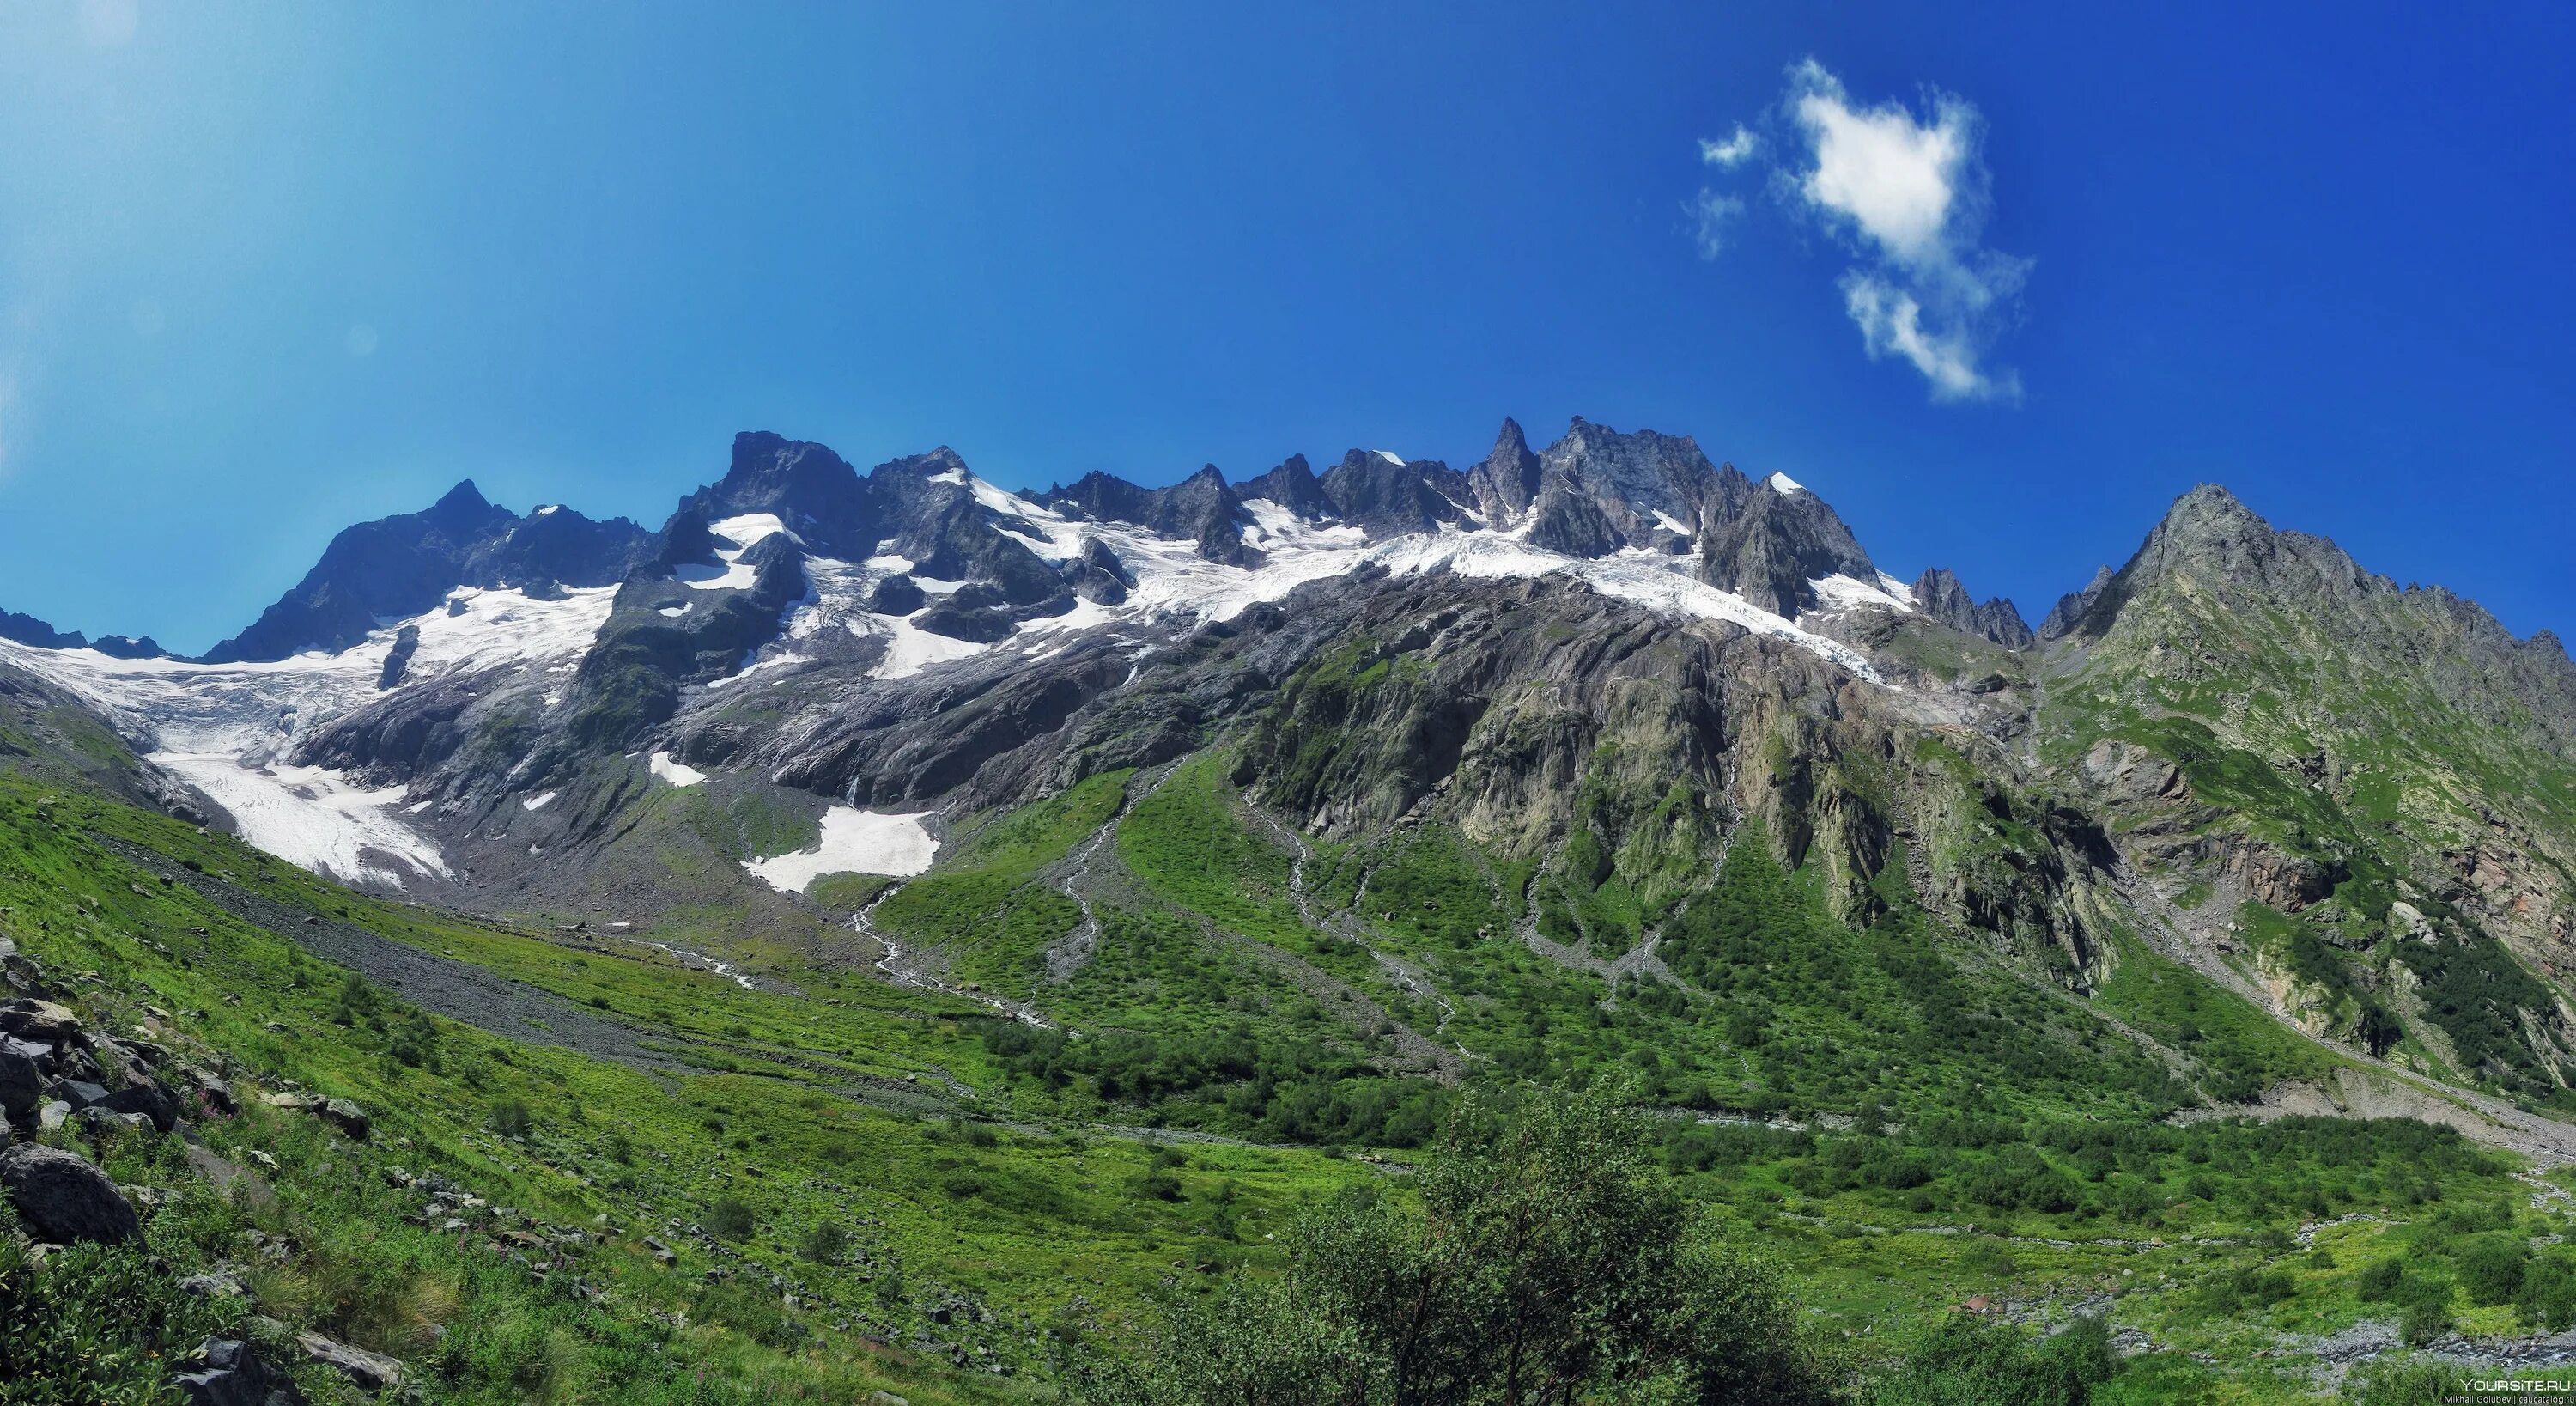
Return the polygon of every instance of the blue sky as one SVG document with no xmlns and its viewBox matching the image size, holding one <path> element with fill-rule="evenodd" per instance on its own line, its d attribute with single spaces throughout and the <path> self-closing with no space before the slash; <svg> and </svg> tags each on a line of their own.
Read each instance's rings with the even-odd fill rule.
<svg viewBox="0 0 2576 1406">
<path fill-rule="evenodd" d="M 1173 7 L 181 6 L 74 0 L 0 10 L 0 607 L 198 650 L 250 620 L 347 522 L 422 506 L 462 476 L 514 508 L 549 500 L 656 524 L 750 426 L 826 441 L 861 465 L 946 442 L 996 482 L 1035 486 L 1100 467 L 1158 483 L 1213 461 L 1235 476 L 1360 445 L 1468 462 L 1509 413 L 1546 441 L 1571 417 L 1695 434 L 1714 458 L 1802 479 L 1836 504 L 1888 570 L 1945 564 L 2032 614 L 2134 545 L 2177 492 L 2221 480 L 2277 523 L 2333 536 L 2377 571 L 2474 595 L 2518 631 L 2569 631 L 2576 464 L 2574 8 L 2180 6 L 2117 24 L 2073 6 L 1471 7 Z"/>
</svg>

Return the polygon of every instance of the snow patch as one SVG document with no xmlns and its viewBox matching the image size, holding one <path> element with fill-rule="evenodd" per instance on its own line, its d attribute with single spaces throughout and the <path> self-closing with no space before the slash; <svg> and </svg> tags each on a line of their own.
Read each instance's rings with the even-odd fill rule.
<svg viewBox="0 0 2576 1406">
<path fill-rule="evenodd" d="M 889 639 L 886 655 L 869 671 L 870 678 L 899 679 L 914 676 L 933 665 L 982 654 L 992 646 L 953 638 L 918 629 L 905 617 L 868 613 L 849 625 L 854 633 L 887 635 Z"/>
<path fill-rule="evenodd" d="M 543 809 L 557 798 L 558 792 L 549 791 L 522 801 L 523 810 L 533 812 Z"/>
<path fill-rule="evenodd" d="M 668 751 L 657 751 L 648 758 L 648 766 L 652 775 L 675 787 L 683 788 L 698 785 L 707 780 L 706 773 L 673 759 Z"/>
<path fill-rule="evenodd" d="M 1836 573 L 1809 581 L 1825 610 L 1835 612 L 1861 608 L 1873 608 L 1899 612 L 1910 611 L 1913 606 L 1879 586 L 1863 582 L 1846 574 Z"/>
<path fill-rule="evenodd" d="M 1371 451 L 1390 464 L 1401 467 L 1406 465 L 1407 461 L 1393 452 L 1382 449 Z"/>
<path fill-rule="evenodd" d="M 776 514 L 744 514 L 712 523 L 710 531 L 721 542 L 731 542 L 731 548 L 719 544 L 714 550 L 722 566 L 683 565 L 675 569 L 674 577 L 699 590 L 751 588 L 757 581 L 757 566 L 742 560 L 750 547 L 772 535 L 785 535 L 801 544 L 801 539 L 788 531 Z M 667 616 L 674 612 L 666 607 L 661 612 Z"/>
<path fill-rule="evenodd" d="M 155 752 L 147 758 L 207 795 L 233 817 L 241 839 L 302 868 L 354 883 L 378 883 L 399 888 L 414 879 L 449 877 L 450 871 L 437 845 L 389 813 L 405 793 L 400 786 L 371 791 L 352 786 L 340 772 L 218 754 Z"/>
<path fill-rule="evenodd" d="M 1807 492 L 1804 486 L 1784 473 L 1775 472 L 1766 479 L 1766 484 L 1773 490 L 1785 496 L 1793 496 Z"/>
<path fill-rule="evenodd" d="M 781 892 L 802 893 L 816 878 L 836 874 L 853 873 L 908 877 L 926 870 L 940 845 L 920 822 L 929 812 L 887 815 L 833 805 L 821 819 L 821 834 L 815 848 L 744 862 L 744 869 Z"/>
</svg>

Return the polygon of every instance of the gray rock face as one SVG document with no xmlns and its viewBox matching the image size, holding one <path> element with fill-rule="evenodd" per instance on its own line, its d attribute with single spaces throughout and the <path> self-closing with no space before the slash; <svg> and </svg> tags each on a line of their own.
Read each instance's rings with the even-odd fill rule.
<svg viewBox="0 0 2576 1406">
<path fill-rule="evenodd" d="M 1437 529 L 1441 525 L 1464 520 L 1463 503 L 1474 492 L 1463 477 L 1436 461 L 1402 462 L 1376 451 L 1353 449 L 1321 477 L 1322 489 L 1338 518 L 1363 529 L 1372 540 Z"/>
<path fill-rule="evenodd" d="M 2026 648 L 2037 638 L 2009 599 L 1996 597 L 1977 604 L 1952 572 L 1938 567 L 1927 569 L 1914 584 L 1913 593 L 1918 606 L 1928 614 L 1955 629 L 1985 638 L 2008 649 Z"/>
<path fill-rule="evenodd" d="M 1753 489 L 1736 515 L 1716 521 L 1702 537 L 1699 556 L 1702 580 L 1735 592 L 1755 605 L 1792 618 L 1817 603 L 1811 581 L 1838 573 L 1874 585 L 1878 572 L 1841 519 L 1820 498 L 1802 489 L 1785 489 L 1767 481 Z"/>
<path fill-rule="evenodd" d="M 2113 579 L 2112 570 L 2106 565 L 2099 568 L 2089 584 L 2079 591 L 2062 596 L 2043 620 L 2036 633 L 2039 641 L 2053 641 L 2068 634 L 2110 586 Z"/>
<path fill-rule="evenodd" d="M 311 1331 L 297 1333 L 297 1344 L 309 1359 L 338 1371 L 363 1392 L 379 1393 L 399 1389 L 403 1379 L 403 1367 L 399 1360 L 342 1343 Z"/>
<path fill-rule="evenodd" d="M 199 1350 L 190 1365 L 173 1378 L 189 1406 L 296 1406 L 304 1399 L 287 1378 L 270 1370 L 250 1344 L 233 1339 L 209 1339 Z"/>
<path fill-rule="evenodd" d="M 562 507 L 518 516 L 487 502 L 469 480 L 424 511 L 357 525 L 338 534 L 309 573 L 249 628 L 206 654 L 210 662 L 278 660 L 305 649 L 342 650 L 364 639 L 380 619 L 428 612 L 456 586 L 516 587 L 544 581 L 596 586 L 616 582 L 648 555 L 650 536 L 623 518 L 598 523 Z"/>
<path fill-rule="evenodd" d="M 38 1237 L 61 1243 L 88 1242 L 121 1243 L 138 1239 L 142 1232 L 134 1210 L 103 1172 L 81 1156 L 38 1144 L 17 1144 L 0 1152 L 0 1188 L 4 1188 L 20 1217 Z"/>
</svg>

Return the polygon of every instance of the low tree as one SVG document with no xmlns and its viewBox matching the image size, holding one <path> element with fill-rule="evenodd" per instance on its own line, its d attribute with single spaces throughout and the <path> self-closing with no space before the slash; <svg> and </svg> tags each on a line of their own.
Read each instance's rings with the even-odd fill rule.
<svg viewBox="0 0 2576 1406">
<path fill-rule="evenodd" d="M 1535 1101 L 1509 1119 L 1475 1108 L 1459 1116 L 1419 1180 L 1418 1206 L 1364 1190 L 1344 1195 L 1296 1224 L 1288 1267 L 1274 1278 L 1237 1278 L 1205 1301 L 1172 1295 L 1160 1326 L 1134 1360 L 1087 1360 L 1076 1393 L 1099 1406 L 1489 1406 L 1560 1406 L 1596 1402 L 1799 1405 L 1831 1399 L 1830 1385 L 1771 1269 L 1725 1246 L 1648 1161 L 1635 1121 L 1607 1092 Z"/>
</svg>

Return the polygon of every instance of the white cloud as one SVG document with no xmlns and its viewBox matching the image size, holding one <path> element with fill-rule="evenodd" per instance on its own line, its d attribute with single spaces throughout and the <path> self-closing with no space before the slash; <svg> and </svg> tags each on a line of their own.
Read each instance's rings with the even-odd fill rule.
<svg viewBox="0 0 2576 1406">
<path fill-rule="evenodd" d="M 1703 260 L 1714 260 L 1724 251 L 1727 225 L 1741 215 L 1745 207 L 1741 199 L 1721 195 L 1704 187 L 1692 201 L 1685 203 L 1684 210 L 1692 218 L 1694 243 Z"/>
<path fill-rule="evenodd" d="M 1937 332 L 1924 328 L 1922 304 L 1912 295 L 1874 275 L 1854 269 L 1842 280 L 1847 312 L 1862 331 L 1865 346 L 1872 359 L 1892 354 L 1908 360 L 1929 380 L 1935 399 L 2017 398 L 2020 389 L 2017 374 L 2006 372 L 1999 378 L 1977 370 L 1975 351 L 1959 327 Z"/>
<path fill-rule="evenodd" d="M 1739 122 L 1730 135 L 1722 140 L 1702 138 L 1699 143 L 1702 160 L 1707 165 L 1730 169 L 1739 165 L 1754 155 L 1759 145 L 1758 136 Z"/>
<path fill-rule="evenodd" d="M 1986 350 L 2005 324 L 2030 263 L 1982 247 L 1989 179 L 1977 152 L 1982 125 L 1975 107 L 1956 96 L 1933 93 L 1922 117 L 1901 103 L 1856 106 L 1839 80 L 1811 59 L 1792 68 L 1786 112 L 1799 137 L 1802 168 L 1782 175 L 1795 201 L 1849 240 L 1863 261 L 1842 280 L 1847 312 L 1861 331 L 1869 356 L 1900 356 L 1924 374 L 1936 399 L 2012 399 L 2021 392 L 2017 375 L 1980 366 Z"/>
</svg>

